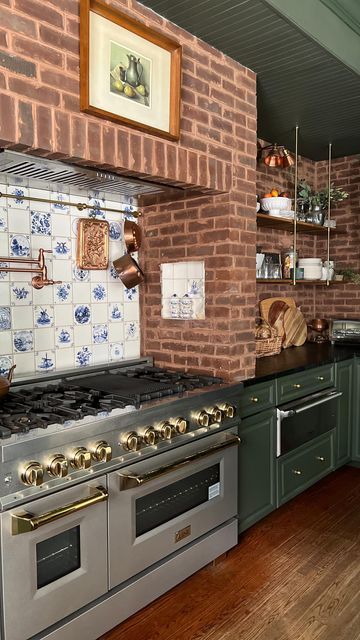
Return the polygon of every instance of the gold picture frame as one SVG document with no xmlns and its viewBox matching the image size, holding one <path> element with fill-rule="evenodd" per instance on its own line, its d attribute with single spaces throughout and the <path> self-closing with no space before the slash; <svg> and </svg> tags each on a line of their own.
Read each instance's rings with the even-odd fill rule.
<svg viewBox="0 0 360 640">
<path fill-rule="evenodd" d="M 180 109 L 181 63 L 182 47 L 176 41 L 117 10 L 100 0 L 81 0 L 80 9 L 80 108 L 84 112 L 155 135 L 172 140 L 178 140 L 180 133 Z"/>
</svg>

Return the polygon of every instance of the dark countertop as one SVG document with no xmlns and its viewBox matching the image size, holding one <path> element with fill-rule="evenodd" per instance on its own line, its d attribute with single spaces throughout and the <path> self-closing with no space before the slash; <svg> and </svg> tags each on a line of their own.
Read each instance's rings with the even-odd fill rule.
<svg viewBox="0 0 360 640">
<path fill-rule="evenodd" d="M 284 350 L 278 355 L 260 358 L 256 362 L 256 369 L 254 378 L 244 381 L 244 386 L 248 386 L 255 383 L 272 379 L 288 374 L 304 370 L 309 368 L 331 363 L 352 358 L 355 355 L 360 356 L 360 345 L 351 346 L 335 345 L 333 346 L 329 343 L 307 343 L 300 347 L 291 347 Z"/>
</svg>

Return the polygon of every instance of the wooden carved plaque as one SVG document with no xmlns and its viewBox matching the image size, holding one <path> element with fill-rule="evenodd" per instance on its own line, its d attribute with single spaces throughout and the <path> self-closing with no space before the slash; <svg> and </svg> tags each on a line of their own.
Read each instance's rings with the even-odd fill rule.
<svg viewBox="0 0 360 640">
<path fill-rule="evenodd" d="M 78 223 L 77 254 L 77 266 L 82 269 L 91 270 L 105 270 L 108 268 L 109 256 L 109 222 L 101 220 L 96 220 L 89 218 L 81 218 Z"/>
</svg>

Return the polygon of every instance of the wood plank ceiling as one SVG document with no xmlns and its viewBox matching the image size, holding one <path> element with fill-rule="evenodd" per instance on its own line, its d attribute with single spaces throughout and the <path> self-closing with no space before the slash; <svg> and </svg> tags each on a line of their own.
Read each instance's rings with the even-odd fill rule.
<svg viewBox="0 0 360 640">
<path fill-rule="evenodd" d="M 328 142 L 333 143 L 333 155 L 337 157 L 354 154 L 360 151 L 360 76 L 271 6 L 265 0 L 151 0 L 142 0 L 145 5 L 207 42 L 256 72 L 258 76 L 258 136 L 294 148 L 294 128 L 297 123 L 300 129 L 300 153 L 315 160 L 326 159 L 328 152 Z M 351 9 L 352 0 L 327 0 L 338 7 L 344 2 Z M 355 21 L 355 14 L 347 11 L 348 21 Z M 359 62 L 360 58 L 360 40 L 359 36 Z"/>
</svg>

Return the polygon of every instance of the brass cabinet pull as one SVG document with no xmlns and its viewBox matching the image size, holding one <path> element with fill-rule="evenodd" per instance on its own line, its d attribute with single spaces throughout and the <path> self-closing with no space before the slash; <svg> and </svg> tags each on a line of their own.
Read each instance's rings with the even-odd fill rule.
<svg viewBox="0 0 360 640">
<path fill-rule="evenodd" d="M 292 472 L 296 475 L 302 475 L 302 471 L 298 469 L 293 469 Z"/>
<path fill-rule="evenodd" d="M 89 497 L 76 501 L 72 503 L 37 516 L 27 512 L 16 514 L 12 514 L 12 534 L 17 535 L 23 533 L 30 532 L 40 527 L 53 522 L 63 517 L 76 513 L 81 510 L 92 505 L 108 500 L 108 491 L 101 486 L 97 487 L 91 487 Z"/>
<path fill-rule="evenodd" d="M 294 385 L 293 383 L 293 388 L 295 389 L 299 389 L 301 388 L 301 384 L 297 383 L 295 383 Z"/>
<path fill-rule="evenodd" d="M 260 400 L 256 397 L 251 397 L 251 402 L 256 403 Z"/>
<path fill-rule="evenodd" d="M 324 376 L 318 376 L 317 379 L 319 381 L 324 381 L 325 380 Z"/>
<path fill-rule="evenodd" d="M 223 442 L 216 444 L 211 447 L 188 456 L 176 462 L 165 465 L 141 475 L 133 474 L 125 474 L 119 473 L 120 481 L 120 490 L 135 488 L 143 484 L 151 481 L 185 466 L 199 459 L 210 456 L 215 453 L 224 449 L 241 444 L 241 438 L 235 434 L 223 441 Z"/>
<path fill-rule="evenodd" d="M 326 459 L 322 456 L 316 456 L 316 459 L 319 461 L 324 462 L 325 460 Z"/>
</svg>

